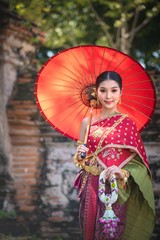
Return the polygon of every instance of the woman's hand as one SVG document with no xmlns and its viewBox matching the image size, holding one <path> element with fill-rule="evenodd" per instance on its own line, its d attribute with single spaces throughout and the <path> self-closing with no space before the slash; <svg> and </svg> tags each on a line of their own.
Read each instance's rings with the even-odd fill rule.
<svg viewBox="0 0 160 240">
<path fill-rule="evenodd" d="M 77 147 L 77 151 L 76 152 L 79 160 L 82 159 L 81 156 L 82 153 L 86 153 L 87 155 L 87 153 L 89 149 L 90 148 L 88 148 L 82 144 Z"/>
<path fill-rule="evenodd" d="M 105 173 L 106 179 L 110 180 L 113 174 L 117 175 L 116 176 L 116 178 L 118 178 L 123 179 L 124 177 L 124 175 L 120 168 L 114 165 L 109 167 L 105 170 Z"/>
</svg>

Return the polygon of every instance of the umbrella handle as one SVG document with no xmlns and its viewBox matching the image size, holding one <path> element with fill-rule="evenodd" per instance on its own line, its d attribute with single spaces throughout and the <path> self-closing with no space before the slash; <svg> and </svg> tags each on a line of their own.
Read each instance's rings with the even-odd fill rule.
<svg viewBox="0 0 160 240">
<path fill-rule="evenodd" d="M 90 128 L 91 118 L 93 116 L 90 116 L 87 127 L 85 137 L 84 144 L 82 145 L 87 146 L 88 136 Z M 86 152 L 82 152 L 84 153 L 81 153 L 81 157 L 83 160 L 86 156 Z"/>
<path fill-rule="evenodd" d="M 90 129 L 91 122 L 93 110 L 93 106 L 95 105 L 95 99 L 91 99 L 90 102 L 91 108 L 90 112 L 90 116 L 88 120 L 88 123 L 85 136 L 84 144 L 82 145 L 87 146 L 88 137 Z M 81 153 L 81 157 L 83 160 L 86 156 L 86 152 L 82 152 L 84 153 Z"/>
</svg>

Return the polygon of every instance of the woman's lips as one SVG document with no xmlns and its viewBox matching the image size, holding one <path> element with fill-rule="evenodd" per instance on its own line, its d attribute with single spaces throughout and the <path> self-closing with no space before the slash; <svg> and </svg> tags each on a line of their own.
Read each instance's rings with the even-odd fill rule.
<svg viewBox="0 0 160 240">
<path fill-rule="evenodd" d="M 103 101 L 107 104 L 112 104 L 114 102 L 112 101 Z"/>
</svg>

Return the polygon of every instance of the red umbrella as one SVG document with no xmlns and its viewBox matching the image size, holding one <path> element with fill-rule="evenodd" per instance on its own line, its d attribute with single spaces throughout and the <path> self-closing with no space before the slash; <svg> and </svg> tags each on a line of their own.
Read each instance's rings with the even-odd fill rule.
<svg viewBox="0 0 160 240">
<path fill-rule="evenodd" d="M 92 92 L 96 78 L 100 73 L 107 70 L 110 71 L 115 71 L 120 74 L 123 82 L 123 89 L 121 101 L 121 105 L 119 105 L 118 110 L 122 113 L 128 114 L 136 123 L 139 130 L 140 131 L 145 128 L 151 119 L 151 116 L 155 107 L 156 97 L 154 86 L 151 79 L 143 67 L 139 63 L 129 56 L 117 50 L 102 46 L 85 45 L 83 46 L 79 46 L 67 49 L 55 55 L 46 62 L 38 74 L 36 85 L 36 97 L 38 105 L 45 119 L 58 131 L 68 137 L 75 140 L 78 139 L 80 127 L 82 119 L 90 114 L 90 107 L 88 97 Z M 100 110 L 95 109 L 93 114 Z"/>
</svg>

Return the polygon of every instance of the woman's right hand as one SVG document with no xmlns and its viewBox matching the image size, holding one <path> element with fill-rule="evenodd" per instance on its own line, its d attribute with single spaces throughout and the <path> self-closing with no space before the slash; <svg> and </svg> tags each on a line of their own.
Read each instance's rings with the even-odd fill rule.
<svg viewBox="0 0 160 240">
<path fill-rule="evenodd" d="M 86 155 L 89 150 L 90 149 L 86 147 L 86 146 L 82 144 L 78 146 L 77 149 L 76 154 L 77 152 L 78 158 L 81 158 L 82 160 L 81 155 L 82 153 L 86 153 Z"/>
</svg>

